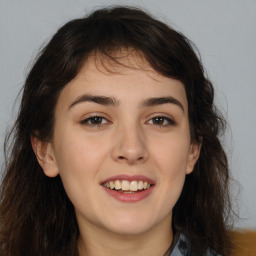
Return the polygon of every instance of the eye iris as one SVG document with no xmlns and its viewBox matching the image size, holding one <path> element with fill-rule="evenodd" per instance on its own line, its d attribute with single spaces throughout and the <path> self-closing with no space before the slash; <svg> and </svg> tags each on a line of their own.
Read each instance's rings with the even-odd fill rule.
<svg viewBox="0 0 256 256">
<path fill-rule="evenodd" d="M 164 122 L 164 118 L 162 117 L 157 117 L 153 119 L 153 123 L 159 125 L 159 124 L 163 124 Z"/>
<path fill-rule="evenodd" d="M 92 118 L 91 119 L 91 123 L 94 124 L 101 124 L 102 122 L 102 117 L 94 117 Z"/>
</svg>

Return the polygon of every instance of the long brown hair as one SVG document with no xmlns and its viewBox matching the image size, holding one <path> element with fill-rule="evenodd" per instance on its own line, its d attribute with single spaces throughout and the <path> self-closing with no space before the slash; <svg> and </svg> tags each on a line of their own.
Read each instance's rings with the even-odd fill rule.
<svg viewBox="0 0 256 256">
<path fill-rule="evenodd" d="M 51 140 L 53 132 L 55 106 L 60 93 L 67 83 L 75 77 L 83 64 L 91 54 L 98 54 L 116 62 L 115 52 L 123 48 L 133 49 L 143 55 L 153 69 L 165 76 L 175 78 L 181 81 L 184 85 L 188 102 L 191 138 L 198 143 L 202 141 L 201 154 L 193 172 L 186 177 L 184 188 L 180 197 L 173 210 L 173 231 L 184 233 L 192 243 L 192 250 L 194 255 L 202 255 L 208 247 L 224 255 L 229 255 L 231 244 L 227 229 L 227 223 L 231 208 L 229 194 L 229 172 L 227 158 L 219 139 L 225 127 L 225 122 L 214 105 L 214 88 L 206 76 L 195 46 L 185 36 L 143 11 L 135 8 L 127 7 L 112 7 L 98 10 L 84 18 L 73 20 L 61 27 L 46 46 L 40 52 L 25 82 L 19 112 L 12 131 L 7 135 L 5 143 L 6 161 L 4 176 L 1 188 L 0 209 L 0 254 L 5 256 L 32 255 L 77 255 L 77 242 L 79 231 L 74 212 L 73 206 L 66 194 L 59 176 L 52 178 L 46 177 L 38 163 L 31 146 L 31 136 L 35 136 L 44 141 Z"/>
</svg>

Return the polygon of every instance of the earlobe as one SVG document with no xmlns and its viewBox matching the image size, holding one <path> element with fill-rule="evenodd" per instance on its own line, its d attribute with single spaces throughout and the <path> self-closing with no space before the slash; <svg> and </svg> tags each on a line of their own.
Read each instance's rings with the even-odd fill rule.
<svg viewBox="0 0 256 256">
<path fill-rule="evenodd" d="M 32 136 L 31 138 L 31 142 L 33 150 L 36 156 L 37 160 L 39 164 L 42 168 L 46 176 L 51 177 L 55 177 L 59 174 L 56 162 L 54 151 L 51 143 L 49 142 L 44 142 L 40 140 L 36 137 Z"/>
<path fill-rule="evenodd" d="M 198 159 L 200 154 L 201 146 L 203 144 L 199 143 L 195 142 L 194 144 L 193 142 L 190 146 L 188 158 L 187 165 L 187 169 L 186 174 L 190 174 L 193 170 L 196 163 Z"/>
</svg>

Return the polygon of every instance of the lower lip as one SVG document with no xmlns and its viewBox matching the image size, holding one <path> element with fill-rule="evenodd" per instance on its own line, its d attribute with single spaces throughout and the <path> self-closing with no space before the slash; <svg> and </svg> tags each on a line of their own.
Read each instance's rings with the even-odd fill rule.
<svg viewBox="0 0 256 256">
<path fill-rule="evenodd" d="M 109 189 L 103 186 L 103 189 L 111 196 L 119 201 L 124 202 L 137 202 L 142 200 L 148 197 L 152 192 L 154 188 L 154 186 L 152 186 L 148 189 L 137 192 L 131 193 L 124 193 Z"/>
</svg>

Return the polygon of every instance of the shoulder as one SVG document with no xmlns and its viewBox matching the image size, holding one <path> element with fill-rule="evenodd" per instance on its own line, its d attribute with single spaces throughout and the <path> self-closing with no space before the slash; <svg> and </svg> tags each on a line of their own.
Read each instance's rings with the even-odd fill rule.
<svg viewBox="0 0 256 256">
<path fill-rule="evenodd" d="M 180 232 L 179 237 L 172 251 L 171 252 L 170 256 L 191 256 L 191 243 L 187 237 L 182 233 L 181 234 Z M 221 256 L 221 255 L 217 253 L 213 250 L 209 248 L 208 248 L 204 256 Z"/>
</svg>

